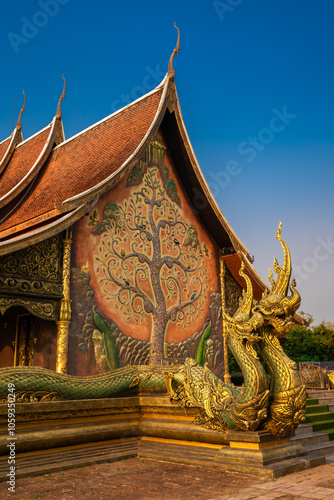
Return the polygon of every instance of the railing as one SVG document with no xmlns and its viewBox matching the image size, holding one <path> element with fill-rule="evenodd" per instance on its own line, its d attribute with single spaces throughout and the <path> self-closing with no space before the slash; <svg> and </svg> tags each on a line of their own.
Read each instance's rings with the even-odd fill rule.
<svg viewBox="0 0 334 500">
<path fill-rule="evenodd" d="M 329 391 L 334 385 L 334 362 L 299 362 L 299 373 L 301 378 L 301 382 L 309 389 L 323 389 L 327 388 Z"/>
</svg>

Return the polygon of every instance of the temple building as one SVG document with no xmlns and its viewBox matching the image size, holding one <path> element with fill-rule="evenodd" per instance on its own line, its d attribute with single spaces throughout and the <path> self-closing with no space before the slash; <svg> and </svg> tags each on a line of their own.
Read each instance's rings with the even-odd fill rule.
<svg viewBox="0 0 334 500">
<path fill-rule="evenodd" d="M 235 234 L 212 196 L 198 164 L 183 121 L 174 79 L 173 59 L 179 48 L 179 40 L 170 60 L 167 75 L 155 89 L 66 141 L 62 122 L 61 103 L 65 95 L 65 87 L 52 122 L 33 136 L 23 140 L 21 121 L 24 105 L 13 133 L 0 144 L 0 367 L 25 365 L 40 366 L 63 373 L 86 375 L 101 373 L 129 364 L 168 363 L 169 359 L 192 357 L 202 363 L 207 362 L 210 369 L 220 377 L 224 377 L 224 310 L 231 315 L 236 311 L 246 281 L 238 273 L 242 263 L 252 282 L 255 299 L 260 299 L 267 286 L 254 269 L 248 250 Z"/>
</svg>

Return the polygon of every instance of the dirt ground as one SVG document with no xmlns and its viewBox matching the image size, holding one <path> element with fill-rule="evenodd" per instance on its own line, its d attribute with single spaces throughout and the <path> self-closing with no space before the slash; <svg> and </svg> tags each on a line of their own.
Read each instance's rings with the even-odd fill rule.
<svg viewBox="0 0 334 500">
<path fill-rule="evenodd" d="M 207 467 L 181 465 L 174 463 L 158 461 L 142 458 L 135 458 L 126 460 L 61 471 L 36 477 L 17 479 L 15 493 L 8 491 L 8 483 L 0 483 L 0 499 L 31 500 L 35 499 L 48 500 L 68 500 L 72 499 L 89 500 L 184 500 L 198 499 L 205 500 L 213 500 L 223 495 L 234 496 L 238 494 L 239 490 L 268 480 L 254 476 L 233 472 L 229 472 Z M 286 500 L 296 498 L 291 495 L 286 495 Z"/>
</svg>

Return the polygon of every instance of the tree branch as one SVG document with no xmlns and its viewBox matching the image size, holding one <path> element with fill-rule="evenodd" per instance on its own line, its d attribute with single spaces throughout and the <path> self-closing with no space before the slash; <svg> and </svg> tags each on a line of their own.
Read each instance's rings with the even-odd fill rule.
<svg viewBox="0 0 334 500">
<path fill-rule="evenodd" d="M 135 297 L 133 298 L 137 297 L 141 298 L 143 301 L 145 311 L 153 312 L 155 309 L 153 304 L 148 296 L 137 286 L 127 285 L 119 280 L 113 276 L 112 272 L 113 271 L 109 269 L 109 262 L 107 265 L 107 269 L 109 278 L 113 281 L 113 283 L 123 290 L 128 290 L 134 293 Z"/>
<path fill-rule="evenodd" d="M 172 320 L 177 317 L 177 313 L 182 311 L 187 307 L 194 304 L 197 300 L 201 297 L 203 288 L 202 283 L 202 282 L 199 278 L 198 280 L 200 284 L 200 289 L 199 291 L 192 300 L 189 300 L 183 303 L 179 303 L 171 308 L 169 309 L 171 310 L 167 311 L 167 316 L 168 320 Z"/>
</svg>

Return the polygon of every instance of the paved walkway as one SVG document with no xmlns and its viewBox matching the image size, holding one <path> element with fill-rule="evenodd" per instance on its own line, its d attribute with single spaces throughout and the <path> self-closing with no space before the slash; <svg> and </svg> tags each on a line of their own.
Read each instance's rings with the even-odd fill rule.
<svg viewBox="0 0 334 500">
<path fill-rule="evenodd" d="M 31 500 L 35 499 L 46 500 L 209 500 L 264 500 L 279 499 L 283 500 L 308 499 L 334 500 L 334 463 L 313 469 L 295 473 L 276 480 L 251 475 L 225 471 L 217 468 L 184 465 L 142 458 L 134 458 L 117 462 L 98 464 L 75 469 L 69 469 L 33 477 L 20 478 L 16 480 L 15 493 L 7 490 L 9 485 L 4 482 L 0 483 L 0 499 Z"/>
<path fill-rule="evenodd" d="M 334 464 L 329 464 L 305 471 L 294 473 L 279 479 L 259 484 L 255 484 L 246 488 L 240 489 L 237 495 L 225 495 L 212 497 L 210 500 L 249 500 L 254 499 L 258 500 L 283 499 L 305 499 L 334 500 Z"/>
</svg>

